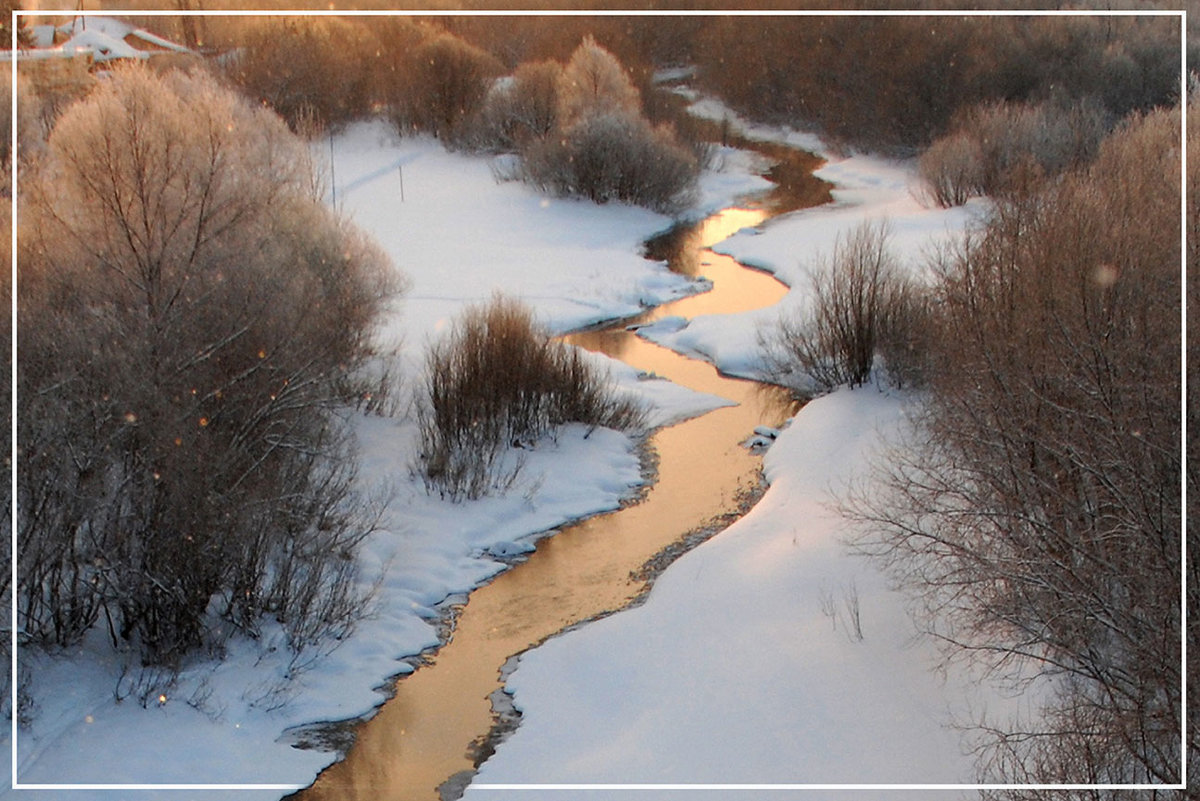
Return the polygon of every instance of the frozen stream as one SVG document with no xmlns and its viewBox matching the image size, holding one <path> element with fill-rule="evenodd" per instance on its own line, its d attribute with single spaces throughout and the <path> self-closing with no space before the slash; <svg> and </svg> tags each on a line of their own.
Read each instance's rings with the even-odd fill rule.
<svg viewBox="0 0 1200 801">
<path fill-rule="evenodd" d="M 501 688 L 500 670 L 509 658 L 574 625 L 624 608 L 646 588 L 645 565 L 692 532 L 723 528 L 742 511 L 760 485 L 761 458 L 743 445 L 758 425 L 778 426 L 796 410 L 787 393 L 778 388 L 720 375 L 711 364 L 686 357 L 638 337 L 633 329 L 656 319 L 740 312 L 775 304 L 788 289 L 768 274 L 746 268 L 707 249 L 740 229 L 761 223 L 769 214 L 759 209 L 726 209 L 703 222 L 686 235 L 676 257 L 684 272 L 694 267 L 714 284 L 710 291 L 658 307 L 633 321 L 625 320 L 604 329 L 568 335 L 566 341 L 621 360 L 645 372 L 693 389 L 728 399 L 731 404 L 655 432 L 648 443 L 657 460 L 654 482 L 643 498 L 615 512 L 588 518 L 540 541 L 530 558 L 472 593 L 457 615 L 450 640 L 420 669 L 396 682 L 394 695 L 369 722 L 362 725 L 346 758 L 325 771 L 300 797 L 308 801 L 364 799 L 438 799 L 441 785 L 456 786 L 472 774 L 494 722 L 491 696 Z"/>
</svg>

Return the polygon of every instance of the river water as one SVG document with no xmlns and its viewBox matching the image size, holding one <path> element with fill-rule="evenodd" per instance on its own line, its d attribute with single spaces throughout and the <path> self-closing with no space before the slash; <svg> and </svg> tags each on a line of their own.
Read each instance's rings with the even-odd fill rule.
<svg viewBox="0 0 1200 801">
<path fill-rule="evenodd" d="M 495 720 L 490 697 L 501 688 L 500 671 L 509 658 L 570 627 L 628 606 L 646 587 L 649 574 L 645 567 L 690 535 L 709 533 L 729 525 L 761 487 L 761 458 L 743 445 L 757 425 L 778 426 L 797 409 L 787 392 L 773 386 L 721 376 L 710 364 L 683 356 L 642 339 L 630 329 L 663 317 L 731 313 L 774 305 L 787 289 L 768 274 L 746 268 L 707 249 L 742 228 L 762 223 L 770 214 L 797 204 L 785 200 L 726 210 L 666 239 L 673 269 L 710 278 L 713 290 L 664 305 L 610 327 L 566 336 L 567 342 L 608 355 L 686 387 L 727 398 L 734 404 L 654 432 L 646 446 L 657 458 L 653 483 L 638 502 L 566 527 L 539 542 L 531 557 L 472 593 L 457 614 L 449 641 L 422 667 L 395 683 L 395 694 L 371 720 L 361 725 L 345 759 L 326 770 L 312 787 L 297 796 L 307 801 L 432 801 L 439 798 L 439 786 L 451 797 L 487 754 Z M 816 196 L 809 157 L 805 195 Z"/>
</svg>

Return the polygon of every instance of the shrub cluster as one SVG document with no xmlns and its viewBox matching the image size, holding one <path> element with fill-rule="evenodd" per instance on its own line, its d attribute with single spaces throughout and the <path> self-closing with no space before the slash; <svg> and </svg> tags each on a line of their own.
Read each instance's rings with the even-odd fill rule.
<svg viewBox="0 0 1200 801">
<path fill-rule="evenodd" d="M 520 466 L 508 460 L 512 449 L 528 446 L 567 422 L 629 430 L 639 427 L 644 419 L 639 405 L 614 393 L 605 377 L 577 349 L 552 340 L 535 325 L 530 310 L 516 301 L 498 296 L 485 305 L 468 308 L 448 337 L 430 347 L 427 355 L 425 386 L 419 409 L 422 473 L 428 488 L 452 499 L 476 498 L 511 482 Z"/>
<path fill-rule="evenodd" d="M 1050 175 L 1087 163 L 1095 157 L 1101 141 L 1112 126 L 1112 121 L 1103 109 L 1093 104 L 1080 103 L 1070 108 L 1062 108 L 1056 102 L 1028 103 L 992 102 L 968 109 L 955 121 L 949 133 L 933 142 L 920 158 L 920 173 L 936 202 L 945 207 L 960 205 L 972 196 L 1004 194 L 1028 178 L 1024 174 L 1032 169 Z"/>
<path fill-rule="evenodd" d="M 773 379 L 801 390 L 827 391 L 842 385 L 860 386 L 870 378 L 880 355 L 885 357 L 889 377 L 899 384 L 920 381 L 921 337 L 924 299 L 920 290 L 901 271 L 887 247 L 888 228 L 884 222 L 866 222 L 838 241 L 831 258 L 810 272 L 811 303 L 801 312 L 781 319 L 775 329 L 760 336 L 766 363 Z"/>
<path fill-rule="evenodd" d="M 368 356 L 373 319 L 391 285 L 385 256 L 311 197 L 305 147 L 275 115 L 246 103 L 205 76 L 127 68 L 119 71 L 61 117 L 46 144 L 45 157 L 23 184 L 18 294 L 21 354 L 18 368 L 19 618 L 23 636 L 33 643 L 71 644 L 101 620 L 117 646 L 134 648 L 146 663 L 173 664 L 197 646 L 218 645 L 235 629 L 255 633 L 264 614 L 279 620 L 297 651 L 350 626 L 360 613 L 354 548 L 374 524 L 353 490 L 354 456 L 339 412 L 355 395 L 355 370 Z"/>
<path fill-rule="evenodd" d="M 1179 154 L 1180 116 L 1177 109 L 1133 118 L 1105 140 L 1094 163 L 999 198 L 985 228 L 939 262 L 928 326 L 928 386 L 913 436 L 889 456 L 883 491 L 859 500 L 854 512 L 866 526 L 860 545 L 888 560 L 897 578 L 923 601 L 924 622 L 957 656 L 973 655 L 1002 677 L 1022 684 L 1042 679 L 1054 687 L 1030 721 L 981 721 L 984 781 L 1012 783 L 1178 783 L 1183 759 L 1196 765 L 1200 750 L 1193 740 L 1182 753 L 1179 735 L 1185 713 L 1197 722 L 1181 696 L 1181 570 L 1194 582 L 1197 565 L 1182 565 L 1180 299 Z M 1188 649 L 1196 642 L 1196 625 L 1188 623 Z M 1015 790 L 1002 797 L 1034 798 Z"/>
<path fill-rule="evenodd" d="M 644 119 L 617 114 L 593 114 L 581 120 L 562 133 L 561 137 L 548 137 L 525 149 L 520 171 L 523 179 L 542 189 L 559 195 L 584 197 L 598 203 L 620 201 L 668 212 L 687 204 L 698 173 L 696 158 L 689 150 L 676 143 L 668 130 L 654 127 Z"/>
<path fill-rule="evenodd" d="M 695 151 L 680 142 L 669 124 L 652 125 L 641 113 L 640 94 L 618 59 L 587 36 L 562 68 L 549 64 L 517 73 L 511 87 L 496 94 L 496 100 L 506 108 L 537 109 L 537 114 L 522 113 L 519 119 L 534 119 L 538 124 L 493 125 L 493 130 L 517 130 L 506 138 L 518 144 L 521 162 L 518 172 L 522 179 L 546 191 L 560 195 L 584 197 L 598 203 L 618 201 L 670 212 L 688 203 L 702 164 Z M 553 81 L 553 108 L 549 107 L 551 77 Z"/>
<path fill-rule="evenodd" d="M 382 65 L 381 45 L 372 31 L 354 21 L 337 17 L 269 17 L 239 29 L 236 46 L 223 64 L 224 75 L 250 98 L 273 109 L 288 122 L 293 131 L 304 132 L 327 128 L 335 129 L 367 116 L 379 105 L 379 91 L 376 76 Z"/>
</svg>

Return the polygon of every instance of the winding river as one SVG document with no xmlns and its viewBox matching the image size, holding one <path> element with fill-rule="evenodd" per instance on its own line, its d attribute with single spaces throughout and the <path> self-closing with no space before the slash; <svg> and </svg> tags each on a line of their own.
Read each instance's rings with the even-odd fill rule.
<svg viewBox="0 0 1200 801">
<path fill-rule="evenodd" d="M 773 195 L 749 207 L 728 209 L 649 245 L 650 258 L 667 258 L 654 245 L 668 247 L 671 268 L 694 275 L 698 271 L 713 282 L 712 290 L 652 309 L 636 319 L 564 337 L 567 342 L 608 355 L 689 388 L 729 399 L 733 404 L 654 432 L 646 446 L 656 461 L 653 483 L 640 499 L 619 510 L 583 520 L 541 540 L 529 558 L 473 592 L 456 613 L 449 641 L 419 669 L 394 683 L 395 696 L 357 730 L 354 744 L 344 759 L 324 771 L 313 786 L 297 796 L 305 801 L 418 801 L 455 797 L 490 751 L 497 721 L 492 699 L 502 691 L 501 669 L 512 657 L 573 626 L 619 610 L 635 602 L 670 555 L 723 528 L 744 511 L 761 490 L 761 458 L 742 445 L 758 425 L 777 426 L 796 411 L 789 394 L 779 388 L 720 375 L 713 366 L 650 343 L 629 330 L 662 317 L 731 313 L 774 305 L 788 290 L 775 279 L 707 249 L 744 227 L 762 224 L 772 214 L 825 200 L 827 192 L 811 174 L 816 158 L 794 151 L 774 151 L 768 157 L 804 161 Z"/>
</svg>

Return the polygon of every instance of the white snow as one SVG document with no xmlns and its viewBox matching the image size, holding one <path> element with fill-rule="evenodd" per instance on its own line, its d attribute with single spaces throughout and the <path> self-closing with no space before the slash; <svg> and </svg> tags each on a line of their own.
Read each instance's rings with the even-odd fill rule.
<svg viewBox="0 0 1200 801">
<path fill-rule="evenodd" d="M 90 16 L 76 17 L 71 21 L 59 27 L 60 32 L 70 35 L 78 35 L 84 32 L 97 33 L 114 40 L 124 40 L 131 37 L 164 49 L 182 53 L 190 52 L 186 47 L 122 20 L 112 17 Z"/>
<path fill-rule="evenodd" d="M 717 537 L 681 558 L 660 577 L 644 605 L 562 636 L 523 656 L 507 685 L 523 715 L 521 725 L 481 770 L 475 784 L 508 783 L 880 783 L 887 784 L 972 783 L 971 762 L 962 752 L 958 733 L 947 724 L 985 706 L 992 712 L 1015 702 L 983 690 L 961 671 L 937 672 L 937 652 L 917 637 L 902 600 L 870 563 L 847 555 L 844 522 L 830 506 L 831 493 L 862 477 L 873 449 L 903 423 L 903 401 L 871 388 L 840 391 L 809 403 L 779 437 L 764 459 L 771 488 L 751 513 Z M 476 788 L 466 794 L 473 801 L 505 798 L 504 793 Z M 624 792 L 595 792 L 588 798 L 625 800 Z M 856 634 L 851 607 L 858 603 L 862 640 Z"/>
<path fill-rule="evenodd" d="M 93 52 L 94 61 L 101 62 L 116 59 L 148 59 L 148 53 L 141 51 L 119 38 L 99 30 L 88 28 L 76 33 L 62 45 L 62 51 L 69 53 L 87 51 Z"/>
<path fill-rule="evenodd" d="M 117 59 L 147 60 L 152 53 L 126 40 L 133 39 L 160 49 L 177 53 L 190 53 L 188 48 L 115 18 L 95 16 L 77 17 L 56 29 L 48 25 L 31 26 L 36 49 L 18 51 L 18 57 L 23 60 L 35 60 L 73 56 L 83 53 L 91 53 L 96 64 Z M 70 38 L 57 47 L 53 45 L 56 31 Z M 11 60 L 12 50 L 6 53 L 0 52 L 0 61 Z"/>
</svg>

